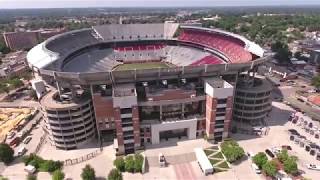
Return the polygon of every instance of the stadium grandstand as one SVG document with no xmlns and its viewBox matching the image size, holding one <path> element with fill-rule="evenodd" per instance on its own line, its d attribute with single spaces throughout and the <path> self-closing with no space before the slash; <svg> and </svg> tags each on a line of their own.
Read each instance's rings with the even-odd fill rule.
<svg viewBox="0 0 320 180">
<path fill-rule="evenodd" d="M 233 100 L 238 95 L 234 94 L 239 74 L 248 73 L 248 79 L 253 79 L 250 72 L 255 72 L 260 64 L 268 60 L 260 46 L 241 36 L 221 30 L 184 25 L 176 23 L 165 23 L 163 24 L 118 24 L 95 26 L 91 28 L 67 32 L 50 38 L 30 50 L 27 56 L 27 61 L 39 79 L 34 86 L 41 103 L 46 118 L 45 129 L 49 134 L 51 144 L 61 149 L 74 149 L 96 137 L 102 142 L 107 141 L 113 141 L 116 153 L 121 154 L 133 153 L 138 149 L 149 144 L 158 144 L 164 139 L 183 136 L 192 139 L 206 135 L 210 139 L 220 141 L 228 136 L 230 130 L 233 110 Z M 46 93 L 40 82 L 53 87 L 53 91 Z M 93 132 L 92 127 L 97 128 Z"/>
</svg>

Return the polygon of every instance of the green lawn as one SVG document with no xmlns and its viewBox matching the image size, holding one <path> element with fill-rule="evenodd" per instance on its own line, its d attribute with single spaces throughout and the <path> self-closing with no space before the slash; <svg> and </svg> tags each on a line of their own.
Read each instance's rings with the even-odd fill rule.
<svg viewBox="0 0 320 180">
<path fill-rule="evenodd" d="M 212 165 L 213 165 L 221 161 L 222 160 L 210 159 L 209 160 Z"/>
<path fill-rule="evenodd" d="M 227 170 L 223 170 L 216 168 L 214 168 L 214 173 L 217 173 L 226 171 Z"/>
<path fill-rule="evenodd" d="M 224 168 L 229 168 L 228 164 L 226 164 L 228 163 L 224 161 L 224 162 L 218 165 L 217 166 L 217 167 Z"/>
<path fill-rule="evenodd" d="M 219 150 L 219 147 L 217 146 L 212 146 L 207 149 L 218 150 Z"/>
<path fill-rule="evenodd" d="M 223 153 L 219 152 L 218 153 L 210 157 L 215 158 L 224 159 L 222 154 Z"/>
<path fill-rule="evenodd" d="M 205 154 L 208 156 L 212 154 L 213 152 L 214 154 L 214 152 L 210 150 L 204 149 Z"/>
<path fill-rule="evenodd" d="M 131 70 L 138 69 L 136 70 L 145 69 L 162 68 L 165 68 L 170 67 L 166 64 L 161 62 L 151 62 L 149 63 L 140 63 L 124 64 L 120 65 L 115 68 L 115 71 Z"/>
</svg>

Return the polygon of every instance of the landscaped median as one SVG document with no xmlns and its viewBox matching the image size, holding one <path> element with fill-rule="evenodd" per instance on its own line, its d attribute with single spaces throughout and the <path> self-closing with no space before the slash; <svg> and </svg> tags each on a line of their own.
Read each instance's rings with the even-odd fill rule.
<svg viewBox="0 0 320 180">
<path fill-rule="evenodd" d="M 295 178 L 293 179 L 299 178 L 299 172 L 298 167 L 296 161 L 297 161 L 297 157 L 293 156 L 289 156 L 287 150 L 281 150 L 274 159 L 268 161 L 267 155 L 263 152 L 260 152 L 253 157 L 252 160 L 262 171 L 265 176 L 271 178 L 288 177 L 289 175 L 293 177 Z"/>
<path fill-rule="evenodd" d="M 214 167 L 215 173 L 219 172 L 226 171 L 229 169 L 229 165 L 226 161 L 218 146 L 214 146 L 204 149 L 204 151 L 213 167 Z"/>
<path fill-rule="evenodd" d="M 215 170 L 215 172 L 219 172 L 226 171 L 231 167 L 230 163 L 232 163 L 240 159 L 244 156 L 244 150 L 239 146 L 237 142 L 231 139 L 227 139 L 218 146 L 214 146 L 204 149 L 204 151 Z"/>
</svg>

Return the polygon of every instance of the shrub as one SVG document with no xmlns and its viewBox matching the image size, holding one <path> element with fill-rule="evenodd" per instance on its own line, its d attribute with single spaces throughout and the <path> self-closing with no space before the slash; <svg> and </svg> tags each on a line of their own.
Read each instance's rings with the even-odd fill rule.
<svg viewBox="0 0 320 180">
<path fill-rule="evenodd" d="M 61 169 L 61 168 L 63 165 L 63 163 L 59 161 L 47 160 L 42 159 L 41 157 L 34 154 L 30 154 L 29 156 L 24 156 L 23 158 L 23 162 L 27 165 L 29 164 L 34 166 L 35 168 L 40 170 L 41 171 L 50 172 L 54 172 L 56 170 Z"/>
<path fill-rule="evenodd" d="M 294 175 L 298 173 L 298 167 L 296 161 L 296 159 L 292 157 L 290 157 L 286 159 L 283 164 L 284 166 L 284 171 L 287 173 L 292 174 Z"/>
<path fill-rule="evenodd" d="M 53 172 L 59 169 L 61 169 L 62 165 L 63 165 L 62 162 L 58 161 L 49 160 L 45 161 L 42 163 L 41 163 L 39 168 L 43 171 L 49 172 Z"/>
<path fill-rule="evenodd" d="M 110 180 L 122 180 L 123 179 L 122 176 L 121 172 L 117 169 L 113 169 L 109 172 L 108 177 L 107 179 Z"/>
<path fill-rule="evenodd" d="M 278 157 L 279 161 L 283 163 L 284 162 L 289 158 L 288 151 L 286 150 L 282 150 L 281 152 L 277 154 L 277 159 Z"/>
<path fill-rule="evenodd" d="M 2 143 L 0 145 L 0 162 L 5 162 L 3 163 L 7 164 L 13 161 L 14 157 L 14 151 L 8 144 Z"/>
<path fill-rule="evenodd" d="M 29 180 L 37 180 L 37 176 L 30 174 L 28 175 L 27 175 L 26 179 Z"/>
<path fill-rule="evenodd" d="M 231 163 L 242 158 L 245 154 L 245 153 L 242 147 L 240 147 L 236 141 L 232 140 L 226 140 L 228 141 L 224 141 L 221 145 L 221 148 L 222 152 L 225 156 L 227 160 Z"/>
<path fill-rule="evenodd" d="M 113 163 L 116 168 L 120 171 L 123 172 L 125 171 L 125 162 L 123 158 L 124 157 L 119 157 L 115 159 Z"/>
<path fill-rule="evenodd" d="M 129 172 L 133 173 L 135 169 L 135 165 L 134 167 L 135 162 L 133 158 L 133 156 L 128 156 L 127 158 L 126 156 L 125 163 L 125 169 L 128 173 Z"/>
<path fill-rule="evenodd" d="M 96 176 L 95 178 L 95 172 L 93 168 L 89 165 L 88 164 L 82 169 L 81 178 L 84 180 L 95 180 Z"/>
<path fill-rule="evenodd" d="M 134 166 L 135 172 L 142 172 L 143 160 L 143 156 L 140 154 L 135 154 L 134 158 L 135 158 Z"/>
<path fill-rule="evenodd" d="M 40 157 L 35 154 L 30 154 L 29 156 L 25 156 L 23 157 L 23 161 L 25 164 L 26 165 L 30 164 L 31 162 L 37 166 L 37 167 L 41 166 L 39 165 L 45 161 Z"/>
<path fill-rule="evenodd" d="M 65 176 L 65 175 L 62 171 L 58 169 L 59 170 L 55 170 L 52 175 L 52 180 L 63 180 Z"/>
<path fill-rule="evenodd" d="M 262 168 L 262 167 L 268 160 L 268 159 L 265 153 L 263 152 L 259 152 L 259 153 L 255 155 L 252 159 L 255 164 L 260 168 Z"/>
<path fill-rule="evenodd" d="M 262 167 L 262 169 L 265 173 L 267 175 L 273 177 L 275 176 L 277 171 L 276 164 L 274 161 L 267 161 Z"/>
</svg>

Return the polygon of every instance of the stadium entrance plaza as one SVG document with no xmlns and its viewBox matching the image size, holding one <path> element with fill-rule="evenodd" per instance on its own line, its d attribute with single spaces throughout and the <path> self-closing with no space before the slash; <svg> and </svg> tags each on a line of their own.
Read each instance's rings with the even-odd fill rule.
<svg viewBox="0 0 320 180">
<path fill-rule="evenodd" d="M 263 177 L 255 174 L 252 169 L 250 160 L 245 159 L 241 162 L 234 164 L 230 170 L 212 175 L 204 176 L 195 160 L 193 149 L 197 147 L 205 148 L 214 145 L 202 139 L 189 140 L 183 139 L 171 139 L 164 141 L 157 145 L 149 145 L 144 152 L 149 161 L 149 165 L 148 172 L 142 175 L 137 173 L 136 174 L 124 173 L 124 179 L 178 179 L 182 180 L 187 179 L 241 179 L 245 180 L 250 179 L 264 179 Z M 293 128 L 297 129 L 300 133 L 308 137 L 306 133 L 299 128 L 287 121 L 290 114 L 293 110 L 289 107 L 281 103 L 273 102 L 273 109 L 268 120 L 270 127 L 267 135 L 260 137 L 249 135 L 233 134 L 232 138 L 236 139 L 246 152 L 251 151 L 255 153 L 263 151 L 267 148 L 284 145 L 290 145 L 293 149 L 290 153 L 299 157 L 298 163 L 299 169 L 305 172 L 304 176 L 310 178 L 315 179 L 320 176 L 317 171 L 310 170 L 306 168 L 306 163 L 313 163 L 317 164 L 315 157 L 308 154 L 304 149 L 289 141 L 289 134 L 287 130 Z M 95 157 L 87 161 L 75 165 L 65 166 L 63 170 L 66 174 L 66 178 L 80 179 L 81 170 L 86 164 L 90 164 L 95 169 L 97 177 L 104 178 L 113 167 L 114 154 L 113 145 L 105 145 L 102 152 Z M 77 150 L 67 151 L 57 150 L 47 143 L 41 148 L 39 155 L 47 159 L 63 160 L 76 158 L 98 150 L 95 142 Z M 1 174 L 12 179 L 25 179 L 26 174 L 23 170 L 23 163 L 15 163 L 5 169 Z M 170 163 L 166 168 L 160 168 L 157 165 L 158 153 L 163 153 Z M 51 179 L 50 174 L 40 172 L 37 179 Z"/>
</svg>

